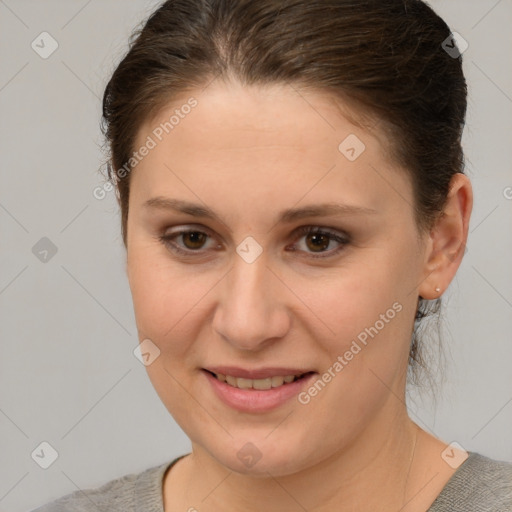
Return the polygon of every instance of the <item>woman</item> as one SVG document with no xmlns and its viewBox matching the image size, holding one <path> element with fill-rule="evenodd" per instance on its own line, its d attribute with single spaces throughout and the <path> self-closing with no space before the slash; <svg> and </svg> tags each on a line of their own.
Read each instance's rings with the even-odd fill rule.
<svg viewBox="0 0 512 512">
<path fill-rule="evenodd" d="M 137 475 L 127 475 L 86 493 L 76 492 L 40 508 L 40 512 L 65 510 L 226 511 L 292 511 L 373 510 L 394 511 L 512 510 L 512 464 L 495 461 L 438 439 L 410 420 L 405 403 L 406 375 L 422 367 L 421 346 L 415 328 L 432 303 L 437 304 L 458 269 L 464 254 L 472 205 L 472 187 L 464 172 L 461 138 L 466 109 L 466 87 L 458 45 L 446 24 L 421 0 L 320 0 L 177 0 L 165 2 L 146 22 L 107 85 L 103 101 L 104 128 L 111 155 L 109 174 L 117 189 L 127 256 L 126 269 L 134 304 L 142 360 L 163 403 L 192 441 L 192 453 Z"/>
</svg>

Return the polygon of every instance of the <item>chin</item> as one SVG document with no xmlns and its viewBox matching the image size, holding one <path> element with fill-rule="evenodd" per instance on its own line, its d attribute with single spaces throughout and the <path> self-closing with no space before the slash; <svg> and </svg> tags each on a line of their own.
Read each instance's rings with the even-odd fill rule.
<svg viewBox="0 0 512 512">
<path fill-rule="evenodd" d="M 236 473 L 257 477 L 268 478 L 269 474 L 276 477 L 284 476 L 296 473 L 310 466 L 312 462 L 312 454 L 305 450 L 303 443 L 294 444 L 289 438 L 286 443 L 282 439 L 276 440 L 264 439 L 268 432 L 263 435 L 247 435 L 230 438 L 224 443 L 216 443 L 211 446 L 207 446 L 212 442 L 211 437 L 203 447 L 219 464 Z"/>
</svg>

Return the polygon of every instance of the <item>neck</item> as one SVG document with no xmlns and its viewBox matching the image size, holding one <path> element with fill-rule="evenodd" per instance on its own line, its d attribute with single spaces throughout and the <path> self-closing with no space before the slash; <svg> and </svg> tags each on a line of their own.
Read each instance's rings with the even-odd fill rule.
<svg viewBox="0 0 512 512">
<path fill-rule="evenodd" d="M 193 451 L 183 469 L 182 485 L 185 490 L 184 503 L 197 504 L 200 510 L 232 512 L 242 510 L 249 512 L 254 511 L 279 512 L 286 510 L 325 512 L 335 509 L 355 511 L 364 510 L 413 510 L 406 504 L 411 501 L 418 487 L 414 478 L 415 454 L 419 444 L 418 437 L 419 428 L 409 418 L 404 410 L 394 411 L 394 416 L 385 421 L 376 421 L 364 431 L 347 447 L 333 454 L 318 464 L 296 473 L 278 477 L 254 477 L 233 472 L 221 465 L 199 446 L 193 444 Z M 197 497 L 203 497 L 200 504 Z"/>
</svg>

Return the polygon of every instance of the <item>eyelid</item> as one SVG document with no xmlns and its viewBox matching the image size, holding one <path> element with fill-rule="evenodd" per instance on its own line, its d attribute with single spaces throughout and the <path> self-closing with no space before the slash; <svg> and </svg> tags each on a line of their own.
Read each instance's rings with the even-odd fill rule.
<svg viewBox="0 0 512 512">
<path fill-rule="evenodd" d="M 348 241 L 350 237 L 345 231 L 336 228 L 332 228 L 327 226 L 317 225 L 311 225 L 306 225 L 300 226 L 293 231 L 293 233 L 296 237 L 298 233 L 299 234 L 304 235 L 314 233 L 318 233 L 327 234 L 332 236 L 346 239 Z"/>
<path fill-rule="evenodd" d="M 316 253 L 312 252 L 305 252 L 305 258 L 313 259 L 328 258 L 336 256 L 340 252 L 351 242 L 351 238 L 349 234 L 344 231 L 338 229 L 325 226 L 315 225 L 306 225 L 298 227 L 294 232 L 293 231 L 295 243 L 304 236 L 312 234 L 320 234 L 329 236 L 330 239 L 340 244 L 337 248 L 326 251 Z M 300 253 L 304 251 L 296 251 Z"/>
<path fill-rule="evenodd" d="M 188 233 L 201 233 L 206 235 L 211 239 L 219 238 L 222 239 L 219 235 L 213 235 L 213 231 L 203 225 L 181 225 L 176 227 L 176 231 L 165 230 L 163 234 L 155 236 L 156 238 L 162 242 L 166 246 L 172 245 L 172 250 L 184 255 L 201 255 L 205 252 L 202 248 L 198 250 L 184 249 L 174 242 L 174 239 Z"/>
<path fill-rule="evenodd" d="M 344 231 L 334 228 L 318 225 L 303 225 L 293 230 L 290 236 L 294 244 L 301 238 L 310 234 L 320 234 L 327 235 L 332 240 L 342 245 L 340 247 L 319 253 L 292 250 L 291 252 L 305 253 L 305 258 L 327 258 L 332 257 L 345 248 L 343 247 L 351 242 L 351 238 L 349 234 Z M 214 234 L 212 230 L 203 225 L 181 225 L 176 227 L 176 232 L 166 230 L 163 234 L 156 237 L 167 247 L 172 246 L 172 251 L 186 256 L 199 257 L 204 255 L 209 250 L 200 249 L 196 250 L 190 249 L 184 249 L 177 244 L 172 240 L 188 233 L 201 233 L 206 235 L 212 240 L 216 238 L 224 241 L 220 235 Z M 219 245 L 215 247 L 218 249 Z"/>
</svg>

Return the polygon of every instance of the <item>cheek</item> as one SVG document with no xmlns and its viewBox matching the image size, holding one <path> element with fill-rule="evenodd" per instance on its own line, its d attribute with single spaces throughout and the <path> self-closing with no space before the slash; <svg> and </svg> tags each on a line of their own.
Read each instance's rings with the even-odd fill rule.
<svg viewBox="0 0 512 512">
<path fill-rule="evenodd" d="M 145 247 L 140 249 L 135 246 L 130 249 L 129 260 L 129 283 L 131 291 L 135 315 L 140 337 L 149 338 L 163 351 L 169 349 L 168 339 L 176 337 L 187 323 L 189 314 L 200 301 L 201 297 L 205 293 L 199 281 L 190 277 L 186 270 L 179 271 L 174 267 L 161 255 L 159 249 Z M 203 287 L 209 286 L 207 281 Z"/>
<path fill-rule="evenodd" d="M 412 294 L 407 299 L 408 287 L 400 282 L 400 273 L 384 263 L 382 268 L 369 268 L 357 273 L 355 269 L 337 279 L 326 280 L 319 293 L 310 292 L 304 299 L 323 321 L 314 323 L 323 327 L 315 332 L 311 331 L 317 352 L 321 347 L 324 355 L 321 360 L 323 364 L 319 378 L 327 384 L 315 383 L 300 397 L 301 403 L 315 410 L 314 422 L 332 425 L 329 431 L 333 438 L 349 438 L 359 432 L 372 416 L 378 413 L 389 398 L 402 395 L 400 389 L 406 372 L 410 335 L 415 309 L 410 305 Z M 313 422 L 309 427 L 314 430 Z M 307 293 L 305 286 L 302 293 Z"/>
<path fill-rule="evenodd" d="M 388 326 L 392 324 L 404 325 L 401 311 L 415 297 L 406 295 L 410 289 L 403 283 L 402 272 L 383 263 L 367 267 L 363 265 L 341 268 L 322 277 L 313 283 L 309 280 L 294 280 L 294 291 L 316 318 L 317 338 L 322 336 L 335 349 L 342 349 L 361 333 L 376 324 L 379 331 L 389 330 Z"/>
<path fill-rule="evenodd" d="M 309 323 L 311 329 L 310 334 L 327 357 L 323 359 L 327 369 L 338 361 L 337 367 L 333 369 L 334 373 L 345 375 L 344 379 L 338 379 L 338 385 L 344 387 L 356 381 L 361 385 L 363 380 L 375 382 L 377 378 L 369 369 L 389 384 L 406 367 L 410 338 L 413 327 L 417 296 L 411 292 L 415 285 L 415 257 L 409 248 L 408 252 L 389 246 L 360 258 L 356 261 L 348 262 L 342 267 L 319 278 L 312 287 L 310 282 L 296 281 L 294 290 L 315 314 L 317 321 Z"/>
<path fill-rule="evenodd" d="M 129 280 L 139 340 L 149 339 L 159 348 L 159 356 L 146 367 L 147 374 L 156 392 L 169 412 L 182 427 L 189 430 L 190 426 L 186 422 L 193 404 L 185 398 L 183 369 L 193 365 L 194 351 L 193 341 L 198 335 L 196 331 L 200 325 L 201 301 L 211 280 L 207 275 L 203 280 L 195 278 L 183 270 L 179 271 L 166 260 L 157 248 L 133 244 L 130 249 L 129 258 Z"/>
</svg>

